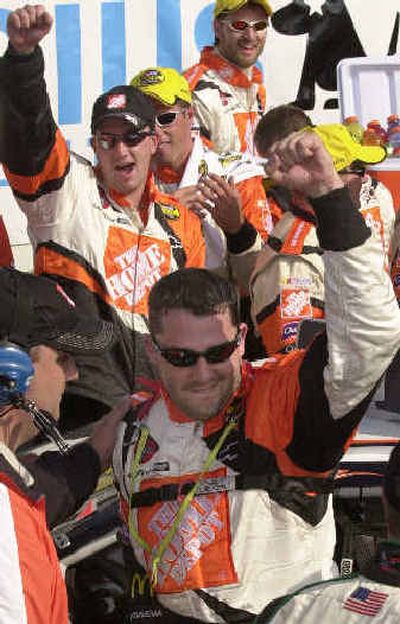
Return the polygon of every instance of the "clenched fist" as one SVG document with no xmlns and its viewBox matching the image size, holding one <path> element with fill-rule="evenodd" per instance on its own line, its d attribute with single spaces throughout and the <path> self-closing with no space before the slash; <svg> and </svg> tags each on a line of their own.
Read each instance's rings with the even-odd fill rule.
<svg viewBox="0 0 400 624">
<path fill-rule="evenodd" d="M 53 18 L 43 5 L 26 5 L 23 7 L 15 10 L 8 16 L 7 25 L 7 32 L 11 46 L 20 54 L 28 54 L 32 52 L 38 44 L 51 29 L 53 21 Z"/>
</svg>

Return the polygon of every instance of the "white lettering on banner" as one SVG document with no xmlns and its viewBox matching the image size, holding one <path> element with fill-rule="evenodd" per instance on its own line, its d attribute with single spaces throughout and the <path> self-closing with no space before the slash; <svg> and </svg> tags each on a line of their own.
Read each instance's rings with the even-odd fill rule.
<svg viewBox="0 0 400 624">
<path fill-rule="evenodd" d="M 122 270 L 107 278 L 108 289 L 111 296 L 115 301 L 124 296 L 126 302 L 129 306 L 133 306 L 143 299 L 155 283 L 160 280 L 162 276 L 161 267 L 165 259 L 165 257 L 156 243 L 141 251 L 136 244 L 123 254 L 115 258 L 114 261 Z"/>
<path fill-rule="evenodd" d="M 161 561 L 158 570 L 158 580 L 161 588 L 166 577 L 171 577 L 179 585 L 183 585 L 188 573 L 203 556 L 203 548 L 214 542 L 216 538 L 216 533 L 222 530 L 223 522 L 216 509 L 221 494 L 196 499 L 196 505 L 191 505 L 188 509 Z M 160 542 L 168 532 L 177 513 L 180 502 L 166 502 L 154 516 L 149 524 L 149 529 L 155 533 Z"/>
</svg>

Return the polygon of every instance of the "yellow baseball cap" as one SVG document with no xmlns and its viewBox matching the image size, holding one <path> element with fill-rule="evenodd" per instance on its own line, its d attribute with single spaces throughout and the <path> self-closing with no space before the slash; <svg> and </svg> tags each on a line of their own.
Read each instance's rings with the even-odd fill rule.
<svg viewBox="0 0 400 624">
<path fill-rule="evenodd" d="M 386 149 L 380 146 L 364 146 L 354 140 L 346 127 L 341 124 L 329 124 L 313 127 L 308 127 L 303 130 L 316 133 L 322 140 L 327 150 L 330 154 L 332 158 L 337 171 L 344 169 L 356 161 L 366 164 L 376 164 L 381 162 L 386 158 L 387 154 Z"/>
<path fill-rule="evenodd" d="M 156 67 L 151 67 L 142 71 L 131 80 L 130 85 L 135 87 L 147 95 L 157 100 L 167 106 L 174 105 L 177 99 L 179 99 L 189 104 L 192 102 L 192 95 L 187 80 L 178 72 L 174 68 Z"/>
<path fill-rule="evenodd" d="M 251 3 L 260 5 L 264 10 L 268 16 L 271 16 L 273 12 L 271 6 L 267 0 L 216 0 L 214 11 L 215 18 L 223 12 L 231 12 L 239 10 L 247 4 Z"/>
</svg>

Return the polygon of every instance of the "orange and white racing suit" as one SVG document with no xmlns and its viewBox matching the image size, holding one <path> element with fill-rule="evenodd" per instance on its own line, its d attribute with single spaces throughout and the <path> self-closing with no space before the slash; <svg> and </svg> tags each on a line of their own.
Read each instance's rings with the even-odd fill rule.
<svg viewBox="0 0 400 624">
<path fill-rule="evenodd" d="M 312 202 L 318 218 L 319 244 L 324 250 L 327 335 L 320 335 L 308 349 L 276 356 L 257 367 L 244 364 L 241 385 L 221 412 L 203 423 L 190 420 L 176 406 L 163 387 L 155 390 L 151 399 L 137 404 L 120 429 L 112 461 L 121 499 L 121 508 L 131 549 L 145 576 L 135 580 L 136 584 L 152 578 L 160 604 L 183 617 L 192 617 L 204 622 L 249 622 L 272 600 L 307 583 L 330 578 L 336 534 L 330 494 L 332 472 L 351 439 L 352 433 L 364 414 L 376 385 L 400 345 L 400 314 L 388 276 L 383 267 L 381 243 L 370 232 L 357 209 L 352 204 L 347 189 L 338 189 Z"/>
<path fill-rule="evenodd" d="M 256 126 L 265 109 L 265 88 L 262 83 L 262 73 L 257 67 L 253 67 L 250 78 L 242 71 L 219 54 L 214 47 L 205 47 L 202 51 L 199 63 L 186 70 L 184 74 L 188 82 L 193 95 L 193 106 L 196 118 L 199 124 L 201 136 L 211 143 L 211 147 L 218 152 L 248 152 L 254 156 L 255 150 L 253 138 Z"/>
<path fill-rule="evenodd" d="M 69 620 L 66 590 L 53 540 L 46 524 L 45 507 L 45 500 L 35 488 L 33 478 L 6 446 L 0 442 L 0 620 L 2 624 L 68 624 Z"/>
<path fill-rule="evenodd" d="M 71 292 L 74 282 L 84 283 L 101 303 L 102 310 L 116 311 L 126 346 L 116 360 L 127 359 L 126 388 L 120 388 L 118 395 L 131 391 L 134 377 L 140 374 L 151 375 L 151 369 L 143 349 L 143 339 L 147 331 L 147 301 L 151 287 L 161 277 L 182 267 L 207 267 L 205 244 L 201 220 L 174 199 L 159 192 L 150 174 L 142 200 L 145 213 L 130 209 L 126 198 L 103 186 L 96 169 L 86 160 L 70 151 L 60 130 L 54 122 L 44 79 L 44 62 L 41 48 L 37 47 L 31 55 L 17 55 L 9 48 L 2 60 L 5 90 L 4 127 L 4 170 L 18 204 L 27 217 L 29 234 L 35 250 L 35 270 L 62 279 L 67 292 Z M 235 236 L 233 253 L 240 255 L 256 243 L 256 233 L 249 232 L 247 237 Z M 98 378 L 93 391 L 97 395 L 103 387 Z M 114 372 L 114 366 L 111 362 L 104 371 L 109 376 Z M 83 375 L 74 384 L 75 393 L 83 383 Z"/>
<path fill-rule="evenodd" d="M 263 240 L 267 238 L 273 227 L 273 223 L 266 198 L 262 181 L 265 175 L 263 168 L 255 162 L 253 158 L 239 153 L 231 153 L 219 154 L 205 146 L 197 135 L 193 140 L 193 147 L 181 176 L 168 167 L 158 167 L 154 173 L 156 186 L 163 192 L 169 194 L 174 194 L 176 190 L 197 184 L 201 177 L 210 173 L 216 174 L 228 180 L 232 178 L 241 197 L 243 214 L 245 218 L 258 232 Z M 207 254 L 215 255 L 214 263 L 221 264 L 221 258 L 226 257 L 226 244 L 225 237 L 206 209 L 202 215 L 203 225 L 206 242 Z M 207 264 L 211 263 L 211 258 Z"/>
<path fill-rule="evenodd" d="M 290 205 L 285 206 L 287 211 L 274 228 L 262 252 L 258 257 L 256 267 L 251 280 L 250 292 L 252 300 L 252 314 L 258 332 L 269 355 L 279 352 L 288 352 L 297 347 L 299 325 L 303 320 L 324 318 L 324 265 L 322 255 L 323 251 L 319 245 L 315 225 L 315 218 L 302 198 L 289 195 Z M 385 186 L 366 175 L 363 179 L 360 194 L 360 210 L 373 235 L 382 244 L 382 263 L 388 264 L 389 247 L 393 231 L 395 215 L 391 194 Z M 272 188 L 271 192 L 275 198 L 269 198 L 270 204 L 277 203 L 283 207 L 288 200 L 288 192 Z M 271 206 L 272 213 L 277 211 Z"/>
</svg>

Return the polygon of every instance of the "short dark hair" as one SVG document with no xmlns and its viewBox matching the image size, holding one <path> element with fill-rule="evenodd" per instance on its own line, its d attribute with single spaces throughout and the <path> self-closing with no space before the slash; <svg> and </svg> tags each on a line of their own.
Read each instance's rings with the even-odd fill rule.
<svg viewBox="0 0 400 624">
<path fill-rule="evenodd" d="M 256 127 L 254 139 L 258 153 L 262 156 L 266 155 L 269 150 L 275 141 L 281 140 L 293 132 L 300 130 L 307 126 L 311 127 L 313 124 L 310 118 L 303 110 L 296 106 L 291 104 L 285 104 L 270 109 L 261 119 Z"/>
<path fill-rule="evenodd" d="M 149 298 L 149 323 L 150 333 L 154 336 L 162 331 L 162 323 L 164 314 L 170 310 L 179 309 L 186 310 L 196 316 L 207 316 L 216 314 L 228 310 L 233 325 L 238 327 L 240 323 L 239 296 L 234 284 L 222 277 L 206 269 L 190 268 L 185 268 L 172 273 L 162 278 L 152 288 Z"/>
</svg>

